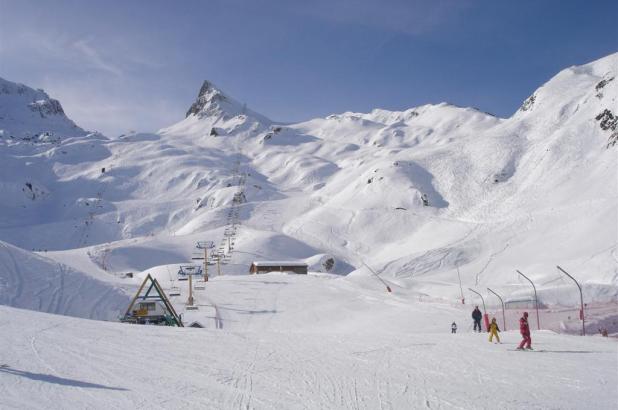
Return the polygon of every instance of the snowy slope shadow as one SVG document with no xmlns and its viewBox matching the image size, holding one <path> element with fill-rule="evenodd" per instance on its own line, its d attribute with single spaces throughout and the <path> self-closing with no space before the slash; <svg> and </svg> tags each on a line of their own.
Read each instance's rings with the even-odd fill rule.
<svg viewBox="0 0 618 410">
<path fill-rule="evenodd" d="M 415 187 L 425 194 L 430 205 L 430 206 L 438 208 L 445 208 L 449 206 L 449 204 L 435 188 L 433 182 L 435 177 L 431 173 L 417 163 L 410 161 L 399 162 L 399 164 L 404 166 L 405 171 Z"/>
<path fill-rule="evenodd" d="M 0 369 L 0 374 L 6 374 L 23 377 L 33 380 L 62 385 L 83 388 L 91 388 L 122 391 L 127 391 L 129 390 L 121 387 L 111 387 L 93 383 L 85 382 L 77 380 L 65 378 L 48 374 L 30 372 L 16 369 L 6 366 L 2 366 Z"/>
</svg>

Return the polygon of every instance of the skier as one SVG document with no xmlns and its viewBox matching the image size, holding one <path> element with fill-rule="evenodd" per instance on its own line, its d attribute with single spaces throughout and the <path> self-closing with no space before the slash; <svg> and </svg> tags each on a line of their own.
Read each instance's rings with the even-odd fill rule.
<svg viewBox="0 0 618 410">
<path fill-rule="evenodd" d="M 455 322 L 453 322 L 451 326 L 451 333 L 454 334 L 455 334 L 457 330 L 457 326 Z"/>
<path fill-rule="evenodd" d="M 500 338 L 498 334 L 500 331 L 497 322 L 495 318 L 492 318 L 492 319 L 489 330 L 490 331 L 489 340 L 491 342 L 492 342 L 494 335 L 497 341 L 493 343 L 501 343 Z"/>
<path fill-rule="evenodd" d="M 522 317 L 520 319 L 520 332 L 523 338 L 522 342 L 518 346 L 517 350 L 523 350 L 525 345 L 525 348 L 529 350 L 533 350 L 531 346 L 531 339 L 529 326 L 528 321 L 528 312 L 524 312 Z"/>
<path fill-rule="evenodd" d="M 472 313 L 472 317 L 474 321 L 474 331 L 478 330 L 479 334 L 482 330 L 481 325 L 482 314 L 478 307 L 477 305 Z"/>
</svg>

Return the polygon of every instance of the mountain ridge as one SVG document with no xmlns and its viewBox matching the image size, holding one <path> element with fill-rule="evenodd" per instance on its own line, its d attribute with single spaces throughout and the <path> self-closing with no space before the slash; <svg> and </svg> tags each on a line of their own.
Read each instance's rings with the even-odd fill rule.
<svg viewBox="0 0 618 410">
<path fill-rule="evenodd" d="M 292 124 L 278 123 L 263 119 L 206 81 L 184 119 L 153 134 L 133 133 L 109 140 L 102 138 L 69 139 L 52 148 L 10 143 L 0 138 L 0 155 L 7 159 L 0 166 L 0 182 L 12 190 L 12 198 L 0 200 L 0 239 L 22 247 L 66 252 L 81 248 L 99 269 L 105 255 L 112 255 L 105 268 L 112 271 L 137 270 L 190 260 L 194 240 L 208 238 L 219 242 L 227 229 L 226 214 L 238 206 L 239 230 L 231 265 L 224 267 L 231 273 L 242 273 L 253 258 L 314 260 L 319 254 L 334 257 L 337 272 L 358 279 L 373 275 L 364 267 L 367 262 L 394 284 L 439 297 L 453 298 L 459 291 L 456 281 L 458 269 L 464 282 L 472 285 L 511 286 L 515 266 L 540 278 L 551 278 L 556 263 L 568 263 L 592 282 L 617 289 L 615 224 L 618 189 L 611 176 L 615 175 L 616 152 L 608 142 L 612 137 L 613 109 L 618 93 L 615 70 L 618 53 L 584 66 L 563 70 L 534 92 L 535 99 L 506 120 L 472 109 L 445 104 L 426 105 L 399 112 L 377 109 L 367 113 L 343 113 Z M 26 183 L 44 193 L 33 197 Z M 579 236 L 591 238 L 581 245 Z"/>
</svg>

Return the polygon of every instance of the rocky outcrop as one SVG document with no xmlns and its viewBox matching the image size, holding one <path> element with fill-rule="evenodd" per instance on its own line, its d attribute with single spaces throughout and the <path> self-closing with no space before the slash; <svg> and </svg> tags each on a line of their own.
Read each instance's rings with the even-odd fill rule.
<svg viewBox="0 0 618 410">
<path fill-rule="evenodd" d="M 603 93 L 602 91 L 605 86 L 609 83 L 614 80 L 614 77 L 610 77 L 602 80 L 598 83 L 596 84 L 595 89 L 597 92 L 596 97 L 600 99 L 603 98 Z"/>
<path fill-rule="evenodd" d="M 197 115 L 203 112 L 207 113 L 215 108 L 217 104 L 227 100 L 227 97 L 222 92 L 217 89 L 208 81 L 204 81 L 201 87 L 196 101 L 191 106 L 187 112 L 186 117 L 193 115 Z"/>
<path fill-rule="evenodd" d="M 520 109 L 520 111 L 527 111 L 531 110 L 536 100 L 536 95 L 533 94 L 524 101 Z"/>
<path fill-rule="evenodd" d="M 29 109 L 40 114 L 41 118 L 45 118 L 52 115 L 65 115 L 64 111 L 59 101 L 54 99 L 49 99 L 45 100 L 38 100 L 27 105 Z"/>
<path fill-rule="evenodd" d="M 609 109 L 605 109 L 605 110 L 596 116 L 595 119 L 600 122 L 599 124 L 602 130 L 606 131 L 607 130 L 615 131 L 618 124 L 618 117 L 613 114 Z"/>
<path fill-rule="evenodd" d="M 599 123 L 600 128 L 605 131 L 612 131 L 612 133 L 608 139 L 606 146 L 606 148 L 615 147 L 618 143 L 618 132 L 615 131 L 618 125 L 618 116 L 613 114 L 609 109 L 605 109 L 605 110 L 596 116 L 595 118 Z"/>
</svg>

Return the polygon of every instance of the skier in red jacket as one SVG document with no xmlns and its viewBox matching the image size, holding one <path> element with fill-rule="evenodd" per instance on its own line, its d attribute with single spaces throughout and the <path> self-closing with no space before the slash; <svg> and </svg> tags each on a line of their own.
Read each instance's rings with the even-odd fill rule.
<svg viewBox="0 0 618 410">
<path fill-rule="evenodd" d="M 528 313 L 524 312 L 522 317 L 520 319 L 520 332 L 523 338 L 517 349 L 519 350 L 527 349 L 532 350 L 531 343 L 531 339 L 529 326 L 528 321 Z"/>
</svg>

